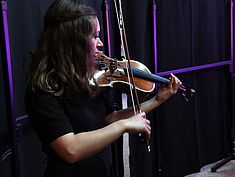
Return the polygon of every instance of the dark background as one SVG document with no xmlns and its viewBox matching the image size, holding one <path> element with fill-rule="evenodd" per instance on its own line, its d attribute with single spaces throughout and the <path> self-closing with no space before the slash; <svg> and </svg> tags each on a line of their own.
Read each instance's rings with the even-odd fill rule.
<svg viewBox="0 0 235 177">
<path fill-rule="evenodd" d="M 180 94 L 176 95 L 147 116 L 151 120 L 152 128 L 151 145 L 152 151 L 148 153 L 145 145 L 141 144 L 137 136 L 130 136 L 130 147 L 131 153 L 130 157 L 131 173 L 133 177 L 179 177 L 199 171 L 202 166 L 219 160 L 227 156 L 232 151 L 231 140 L 232 119 L 234 115 L 234 79 L 228 65 L 176 74 L 186 87 L 195 89 L 196 93 L 190 102 L 185 102 Z M 8 18 L 14 90 L 14 115 L 11 109 L 6 57 L 5 40 L 2 21 L 2 15 L 0 21 L 0 106 L 0 172 L 2 177 L 18 176 L 23 177 L 41 177 L 43 172 L 45 155 L 40 150 L 40 144 L 25 115 L 24 102 L 23 98 L 27 73 L 28 52 L 34 49 L 37 40 L 42 29 L 42 18 L 46 8 L 53 0 L 27 0 L 21 1 L 7 0 L 8 10 Z M 157 5 L 157 32 L 158 72 L 162 72 L 230 60 L 230 0 L 183 0 L 179 1 L 171 0 L 158 0 Z M 153 1 L 133 0 L 122 0 L 123 12 L 131 59 L 137 60 L 143 63 L 154 73 L 153 20 Z M 120 57 L 120 41 L 113 1 L 107 1 L 109 7 L 111 38 L 111 57 Z M 97 10 L 101 25 L 101 36 L 105 45 L 104 50 L 107 54 L 107 38 L 106 33 L 104 1 L 87 0 L 86 3 Z M 122 160 L 119 154 L 121 148 L 117 145 L 116 157 L 119 167 L 116 172 L 122 177 Z M 15 163 L 18 158 L 19 162 Z"/>
</svg>

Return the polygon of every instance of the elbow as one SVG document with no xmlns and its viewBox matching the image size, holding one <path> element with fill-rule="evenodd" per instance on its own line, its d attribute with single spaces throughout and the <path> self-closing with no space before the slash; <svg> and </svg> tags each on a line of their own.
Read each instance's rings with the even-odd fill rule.
<svg viewBox="0 0 235 177">
<path fill-rule="evenodd" d="M 58 156 L 66 162 L 72 164 L 79 161 L 83 158 L 84 154 L 83 156 L 84 153 L 81 148 L 79 148 L 80 146 L 75 139 L 75 138 L 74 134 L 70 133 L 71 134 L 67 134 L 61 137 L 60 137 L 51 143 L 51 146 L 54 151 L 58 154 Z"/>
<path fill-rule="evenodd" d="M 66 157 L 68 158 L 64 159 L 67 163 L 72 164 L 76 163 L 78 161 L 73 157 Z"/>
<path fill-rule="evenodd" d="M 67 163 L 72 164 L 77 162 L 78 160 L 72 155 L 69 154 L 65 156 L 64 159 Z"/>
<path fill-rule="evenodd" d="M 75 151 L 71 149 L 67 149 L 62 157 L 67 163 L 72 164 L 77 162 L 81 160 L 81 159 Z"/>
</svg>

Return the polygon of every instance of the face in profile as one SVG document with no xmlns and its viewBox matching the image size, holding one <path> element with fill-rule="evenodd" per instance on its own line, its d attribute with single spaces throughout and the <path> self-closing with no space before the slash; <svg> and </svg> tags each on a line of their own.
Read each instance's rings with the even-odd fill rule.
<svg viewBox="0 0 235 177">
<path fill-rule="evenodd" d="M 98 52 L 100 47 L 103 47 L 103 45 L 102 41 L 101 41 L 99 36 L 100 32 L 100 26 L 98 18 L 96 16 L 94 25 L 96 26 L 95 31 L 92 35 L 91 38 L 92 52 L 94 55 Z"/>
</svg>

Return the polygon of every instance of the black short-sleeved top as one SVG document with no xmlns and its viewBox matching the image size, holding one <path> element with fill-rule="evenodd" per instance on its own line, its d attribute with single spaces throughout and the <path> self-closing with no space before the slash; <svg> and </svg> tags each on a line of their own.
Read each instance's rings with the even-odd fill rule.
<svg viewBox="0 0 235 177">
<path fill-rule="evenodd" d="M 111 150 L 109 146 L 101 152 L 86 159 L 73 164 L 66 163 L 56 154 L 50 146 L 51 142 L 61 136 L 71 132 L 77 133 L 95 130 L 105 126 L 105 116 L 112 112 L 110 104 L 105 94 L 99 94 L 93 98 L 89 98 L 85 96 L 81 96 L 76 99 L 75 97 L 71 98 L 63 96 L 53 96 L 52 94 L 41 92 L 34 93 L 31 89 L 27 88 L 25 95 L 25 104 L 27 113 L 34 128 L 42 143 L 42 149 L 48 156 L 48 164 L 45 173 L 45 177 L 112 177 L 112 169 Z"/>
</svg>

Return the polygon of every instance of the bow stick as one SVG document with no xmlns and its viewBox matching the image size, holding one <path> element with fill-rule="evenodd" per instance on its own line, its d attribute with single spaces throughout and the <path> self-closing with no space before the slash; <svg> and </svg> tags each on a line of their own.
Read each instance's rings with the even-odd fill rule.
<svg viewBox="0 0 235 177">
<path fill-rule="evenodd" d="M 118 10 L 116 0 L 114 0 L 115 7 L 118 23 L 119 30 L 120 34 L 121 42 L 121 54 L 124 59 L 127 60 L 126 65 L 128 80 L 130 87 L 130 92 L 133 106 L 134 114 L 142 113 L 141 112 L 140 105 L 138 96 L 137 91 L 134 80 L 132 68 L 131 69 L 130 57 L 127 40 L 127 36 L 126 35 L 124 21 L 123 17 L 121 0 L 119 0 L 119 12 Z M 145 138 L 142 133 L 140 135 L 142 143 L 143 142 L 145 141 Z M 147 140 L 147 146 L 149 152 L 150 150 L 149 142 Z"/>
</svg>

